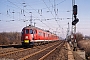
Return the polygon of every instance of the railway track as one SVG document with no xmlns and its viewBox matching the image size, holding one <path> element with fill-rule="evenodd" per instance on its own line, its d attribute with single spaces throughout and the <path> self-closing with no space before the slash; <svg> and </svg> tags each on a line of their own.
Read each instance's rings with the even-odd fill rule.
<svg viewBox="0 0 90 60">
<path fill-rule="evenodd" d="M 55 43 L 51 43 L 39 46 L 36 46 L 32 48 L 22 49 L 18 49 L 11 51 L 3 53 L 0 54 L 0 58 L 3 58 L 8 59 L 6 58 L 11 59 L 12 59 L 16 60 L 21 58 L 30 54 L 32 54 L 45 48 L 47 48 L 47 47 L 52 45 L 53 44 L 57 44 L 57 42 L 53 42 Z"/>
<path fill-rule="evenodd" d="M 0 55 L 9 53 L 10 52 L 21 50 L 24 48 L 17 48 L 19 49 L 15 48 L 6 48 L 1 50 L 0 51 Z"/>
<path fill-rule="evenodd" d="M 32 48 L 27 48 L 29 49 L 20 49 L 11 51 L 5 52 L 0 54 L 0 58 L 2 56 L 4 56 L 17 53 L 20 52 L 31 49 Z"/>
<path fill-rule="evenodd" d="M 30 54 L 22 58 L 18 59 L 19 60 L 44 60 L 45 59 L 46 60 L 47 56 L 48 56 L 52 53 L 59 48 L 61 48 L 64 44 L 63 40 L 62 42 L 59 43 L 46 48 L 36 52 L 32 54 Z"/>
</svg>

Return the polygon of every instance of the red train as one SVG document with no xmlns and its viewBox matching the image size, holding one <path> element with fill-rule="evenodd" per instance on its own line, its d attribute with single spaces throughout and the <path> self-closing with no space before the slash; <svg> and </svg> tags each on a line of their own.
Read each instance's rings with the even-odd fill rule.
<svg viewBox="0 0 90 60">
<path fill-rule="evenodd" d="M 51 41 L 55 41 L 59 40 L 59 37 L 57 35 L 50 33 L 52 32 L 46 31 L 45 30 L 32 26 L 27 26 L 23 28 L 22 31 L 21 41 L 23 46 L 33 46 L 35 44 L 46 43 Z"/>
</svg>

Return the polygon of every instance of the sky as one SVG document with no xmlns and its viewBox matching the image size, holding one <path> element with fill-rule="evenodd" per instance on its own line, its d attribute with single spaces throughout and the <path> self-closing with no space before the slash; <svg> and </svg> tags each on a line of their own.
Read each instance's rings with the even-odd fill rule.
<svg viewBox="0 0 90 60">
<path fill-rule="evenodd" d="M 31 18 L 32 20 L 32 24 L 33 26 L 35 22 L 35 26 L 45 30 L 49 30 L 54 33 L 55 33 L 61 37 L 65 37 L 67 33 L 68 24 L 69 22 L 69 29 L 71 33 L 72 23 L 72 0 L 0 0 L 0 32 L 21 32 L 22 28 L 29 25 L 30 23 Z M 83 34 L 83 35 L 87 35 L 90 36 L 90 22 L 89 24 L 90 20 L 90 7 L 89 9 L 90 5 L 90 0 L 75 0 L 75 4 L 78 6 L 78 10 L 77 17 L 79 20 L 79 21 L 76 25 L 76 32 L 79 32 Z"/>
</svg>

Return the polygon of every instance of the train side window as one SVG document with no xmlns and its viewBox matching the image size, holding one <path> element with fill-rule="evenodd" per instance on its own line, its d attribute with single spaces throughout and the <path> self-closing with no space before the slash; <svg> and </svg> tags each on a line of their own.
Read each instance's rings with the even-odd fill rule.
<svg viewBox="0 0 90 60">
<path fill-rule="evenodd" d="M 45 33 L 43 33 L 43 34 L 45 38 Z"/>
<path fill-rule="evenodd" d="M 38 32 L 38 35 L 41 36 L 42 36 L 42 32 Z"/>
<path fill-rule="evenodd" d="M 35 30 L 35 34 L 37 34 L 37 30 Z"/>
<path fill-rule="evenodd" d="M 46 32 L 46 36 L 47 38 L 47 34 Z"/>
<path fill-rule="evenodd" d="M 33 34 L 36 34 L 36 30 L 33 30 Z"/>
<path fill-rule="evenodd" d="M 49 33 L 48 36 L 49 38 Z"/>
<path fill-rule="evenodd" d="M 40 35 L 43 36 L 43 33 L 41 31 Z"/>
<path fill-rule="evenodd" d="M 38 32 L 39 37 L 40 36 L 40 32 Z"/>
<path fill-rule="evenodd" d="M 40 36 L 42 36 L 42 32 L 40 32 Z"/>
<path fill-rule="evenodd" d="M 30 34 L 33 34 L 33 30 L 31 28 L 30 30 Z"/>
</svg>

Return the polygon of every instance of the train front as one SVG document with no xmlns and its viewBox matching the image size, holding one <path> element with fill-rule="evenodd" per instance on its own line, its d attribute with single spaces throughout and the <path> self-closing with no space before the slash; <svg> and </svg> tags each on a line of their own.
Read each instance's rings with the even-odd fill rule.
<svg viewBox="0 0 90 60">
<path fill-rule="evenodd" d="M 26 27 L 22 29 L 22 33 L 21 40 L 23 46 L 33 46 L 34 44 L 32 40 L 33 40 L 33 29 L 30 28 L 30 27 Z"/>
</svg>

